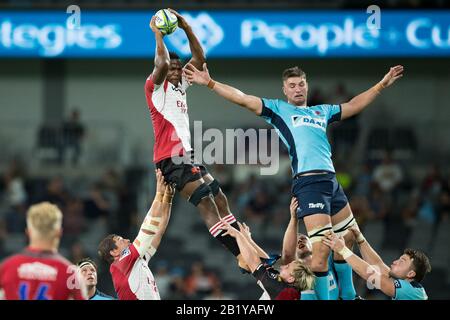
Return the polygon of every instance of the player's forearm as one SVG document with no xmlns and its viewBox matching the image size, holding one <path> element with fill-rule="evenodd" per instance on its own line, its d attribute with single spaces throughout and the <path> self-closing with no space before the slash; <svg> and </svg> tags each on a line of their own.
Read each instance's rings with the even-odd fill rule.
<svg viewBox="0 0 450 320">
<path fill-rule="evenodd" d="M 169 203 L 163 202 L 160 209 L 161 215 L 160 214 L 160 219 L 161 219 L 159 223 L 158 230 L 152 240 L 151 245 L 154 249 L 155 250 L 157 250 L 160 244 L 162 238 L 167 228 L 169 220 L 170 220 L 171 207 L 171 203 Z"/>
<path fill-rule="evenodd" d="M 356 96 L 346 103 L 342 103 L 342 119 L 348 118 L 361 112 L 365 108 L 372 102 L 374 101 L 376 97 L 380 94 L 383 88 L 379 82 L 376 85 Z"/>
<path fill-rule="evenodd" d="M 291 217 L 291 219 L 285 232 L 283 240 L 282 257 L 282 263 L 285 264 L 289 263 L 294 260 L 296 259 L 295 255 L 297 243 L 297 221 L 296 219 Z"/>
<path fill-rule="evenodd" d="M 359 244 L 359 248 L 363 259 L 369 264 L 372 265 L 376 265 L 380 267 L 382 273 L 384 273 L 384 274 L 389 272 L 389 268 L 387 267 L 382 259 L 375 250 L 369 244 L 366 239 L 362 244 Z"/>
<path fill-rule="evenodd" d="M 193 32 L 191 27 L 190 26 L 184 29 L 184 30 L 188 39 L 191 53 L 192 54 L 192 58 L 191 63 L 193 63 L 195 67 L 200 68 L 202 68 L 203 63 L 207 60 L 206 59 L 202 46 Z"/>
<path fill-rule="evenodd" d="M 267 259 L 270 258 L 268 254 L 257 244 L 256 243 L 253 239 L 249 238 L 251 239 L 247 239 L 252 246 L 253 246 L 257 253 L 259 257 Z"/>
<path fill-rule="evenodd" d="M 215 81 L 211 79 L 210 85 L 213 84 L 212 90 L 219 95 L 229 101 L 236 104 L 241 106 L 259 115 L 261 112 L 262 107 L 262 103 L 260 99 L 256 97 L 250 96 L 244 93 L 238 89 L 228 85 Z"/>
<path fill-rule="evenodd" d="M 349 254 L 343 254 L 345 260 L 360 277 L 366 280 L 370 277 L 371 273 L 368 271 L 371 269 L 369 264 L 355 254 L 350 254 L 351 251 L 348 249 Z"/>
<path fill-rule="evenodd" d="M 255 271 L 257 267 L 261 262 L 260 258 L 256 250 L 248 241 L 242 234 L 238 233 L 237 237 L 236 235 L 236 240 L 241 253 L 242 257 L 249 267 L 252 273 Z"/>
<path fill-rule="evenodd" d="M 168 66 L 170 62 L 169 54 L 167 49 L 164 43 L 162 34 L 156 33 L 155 36 L 156 43 L 155 54 L 155 58 L 154 62 L 156 67 L 161 67 L 159 66 L 167 65 Z"/>
</svg>

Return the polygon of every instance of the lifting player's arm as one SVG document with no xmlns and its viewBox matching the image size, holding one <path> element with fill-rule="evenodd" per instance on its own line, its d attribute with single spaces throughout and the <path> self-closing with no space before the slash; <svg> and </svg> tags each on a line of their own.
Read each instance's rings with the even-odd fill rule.
<svg viewBox="0 0 450 320">
<path fill-rule="evenodd" d="M 395 284 L 388 274 L 384 274 L 376 265 L 371 265 L 353 253 L 350 249 L 345 246 L 345 242 L 343 238 L 333 233 L 326 236 L 322 241 L 326 245 L 336 253 L 340 254 L 358 275 L 376 288 L 380 290 L 385 294 L 391 297 L 395 297 Z"/>
<path fill-rule="evenodd" d="M 186 77 L 190 83 L 195 83 L 201 85 L 207 86 L 211 89 L 216 93 L 229 101 L 239 105 L 251 111 L 257 115 L 261 115 L 262 109 L 262 102 L 261 98 L 243 93 L 243 92 L 231 86 L 212 80 L 209 74 L 206 63 L 203 66 L 203 71 L 199 71 L 196 67 L 191 64 L 187 64 L 184 69 L 184 72 Z"/>
<path fill-rule="evenodd" d="M 220 228 L 226 231 L 222 236 L 229 235 L 236 239 L 238 245 L 242 256 L 245 262 L 248 266 L 251 272 L 253 273 L 261 263 L 260 257 L 257 251 L 254 247 L 242 233 L 233 227 L 224 220 L 222 220 L 223 224 L 224 225 Z"/>
<path fill-rule="evenodd" d="M 171 190 L 166 194 L 166 186 L 161 171 L 158 169 L 156 173 L 157 182 L 156 193 L 154 200 L 142 224 L 137 237 L 136 238 L 133 243 L 141 258 L 147 253 L 153 256 L 161 240 L 162 235 L 166 228 L 170 215 L 170 204 L 165 202 L 171 202 L 171 198 L 173 194 Z"/>
<path fill-rule="evenodd" d="M 250 229 L 245 223 L 242 224 L 238 221 L 237 221 L 240 231 L 242 234 L 252 246 L 253 246 L 260 258 L 269 259 L 270 259 L 270 256 L 252 239 Z"/>
<path fill-rule="evenodd" d="M 203 63 L 205 63 L 206 59 L 203 49 L 199 41 L 193 32 L 191 26 L 187 22 L 183 16 L 173 9 L 169 8 L 168 10 L 176 16 L 178 20 L 178 26 L 183 29 L 188 39 L 191 53 L 193 58 L 188 62 L 196 67 L 196 68 L 201 70 L 203 66 Z"/>
<path fill-rule="evenodd" d="M 298 201 L 294 196 L 291 201 L 290 208 L 290 215 L 291 215 L 289 223 L 284 235 L 283 242 L 282 255 L 281 259 L 283 266 L 295 260 L 296 259 L 297 237 L 297 232 L 298 226 L 297 215 Z"/>
<path fill-rule="evenodd" d="M 155 16 L 153 16 L 150 23 L 150 29 L 154 32 L 156 44 L 155 53 L 154 68 L 152 74 L 152 79 L 155 85 L 159 85 L 162 84 L 166 77 L 169 69 L 170 61 L 169 54 L 163 40 L 163 35 L 161 31 L 156 27 L 155 22 Z"/>
<path fill-rule="evenodd" d="M 389 275 L 390 269 L 384 262 L 375 250 L 371 246 L 365 238 L 359 228 L 357 224 L 354 224 L 349 230 L 353 233 L 360 250 L 362 257 L 365 261 L 371 265 L 375 265 L 379 267 L 382 274 Z"/>
<path fill-rule="evenodd" d="M 385 75 L 383 79 L 374 86 L 362 93 L 353 98 L 349 101 L 341 104 L 342 109 L 341 111 L 342 113 L 341 118 L 342 120 L 350 117 L 359 113 L 367 106 L 380 94 L 382 90 L 390 86 L 397 80 L 403 76 L 403 66 L 399 65 L 390 68 L 389 72 Z"/>
</svg>

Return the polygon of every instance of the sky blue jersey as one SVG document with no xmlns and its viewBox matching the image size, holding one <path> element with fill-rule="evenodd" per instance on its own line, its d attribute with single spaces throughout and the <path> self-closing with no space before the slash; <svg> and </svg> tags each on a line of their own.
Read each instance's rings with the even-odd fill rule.
<svg viewBox="0 0 450 320">
<path fill-rule="evenodd" d="M 332 122 L 341 120 L 341 105 L 332 105 L 326 104 L 307 107 L 297 107 L 282 100 L 262 98 L 263 106 L 261 116 L 269 123 L 273 125 L 281 139 L 287 147 L 291 160 L 293 175 L 319 170 L 322 171 L 335 172 L 331 157 L 331 148 L 326 133 L 327 126 Z"/>
<path fill-rule="evenodd" d="M 395 295 L 392 300 L 428 300 L 428 297 L 423 286 L 419 283 L 415 281 L 410 282 L 405 280 L 399 279 L 394 279 L 395 291 Z"/>
</svg>

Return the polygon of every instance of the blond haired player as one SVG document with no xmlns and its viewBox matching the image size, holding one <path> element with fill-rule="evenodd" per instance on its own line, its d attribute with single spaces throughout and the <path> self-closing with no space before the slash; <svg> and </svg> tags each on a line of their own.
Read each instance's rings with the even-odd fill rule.
<svg viewBox="0 0 450 320">
<path fill-rule="evenodd" d="M 20 253 L 7 258 L 0 266 L 0 288 L 3 289 L 5 298 L 9 300 L 65 300 L 72 299 L 83 300 L 87 298 L 86 289 L 78 277 L 77 268 L 58 253 L 58 249 L 62 232 L 62 223 L 63 215 L 57 206 L 47 202 L 43 202 L 30 207 L 27 213 L 27 226 L 26 233 L 30 240 L 29 246 Z"/>
</svg>

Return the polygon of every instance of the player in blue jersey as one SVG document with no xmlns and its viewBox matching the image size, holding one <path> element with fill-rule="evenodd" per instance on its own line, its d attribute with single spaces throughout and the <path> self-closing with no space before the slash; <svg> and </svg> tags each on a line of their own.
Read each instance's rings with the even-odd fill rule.
<svg viewBox="0 0 450 320">
<path fill-rule="evenodd" d="M 357 242 L 363 259 L 354 254 L 345 244 L 343 239 L 335 234 L 329 234 L 323 239 L 323 243 L 330 247 L 333 251 L 339 253 L 351 266 L 356 273 L 361 277 L 366 280 L 369 288 L 375 288 L 380 290 L 385 294 L 395 300 L 427 300 L 428 297 L 421 283 L 427 273 L 431 272 L 431 266 L 428 258 L 422 251 L 411 249 L 405 249 L 402 255 L 388 267 L 379 256 L 364 237 L 355 223 L 350 229 L 355 236 Z"/>
<path fill-rule="evenodd" d="M 283 246 L 281 260 L 281 264 L 287 264 L 296 259 L 301 260 L 305 265 L 310 266 L 312 258 L 312 246 L 311 242 L 307 236 L 301 233 L 297 234 L 298 226 L 297 214 L 298 202 L 296 198 L 293 198 L 290 205 L 290 211 L 291 217 L 283 239 Z M 329 300 L 353 300 L 357 297 L 353 282 L 353 277 L 352 272 L 347 273 L 348 267 L 346 261 L 334 261 L 333 254 L 330 254 L 328 262 L 329 266 L 328 278 L 329 286 Z M 308 290 L 301 293 L 302 300 L 317 300 L 317 296 L 314 290 Z"/>
<path fill-rule="evenodd" d="M 337 182 L 331 156 L 331 148 L 327 138 L 326 131 L 328 124 L 348 118 L 359 113 L 377 97 L 385 89 L 390 86 L 403 75 L 403 66 L 393 66 L 380 82 L 347 102 L 337 105 L 326 104 L 313 106 L 307 106 L 308 85 L 306 74 L 298 67 L 286 69 L 282 74 L 283 88 L 287 101 L 261 98 L 252 95 L 248 95 L 233 87 L 213 80 L 210 76 L 205 63 L 201 72 L 192 65 L 188 64 L 184 69 L 184 74 L 189 82 L 207 86 L 217 94 L 234 103 L 246 108 L 273 125 L 287 148 L 291 159 L 293 177 L 292 192 L 299 201 L 298 219 L 303 219 L 313 247 L 311 266 L 316 275 L 315 292 L 320 300 L 329 300 L 328 275 L 328 258 L 331 250 L 320 241 L 332 230 L 339 235 L 343 235 L 350 246 L 353 237 L 346 231 L 355 221 L 346 197 L 341 186 Z M 337 254 L 334 260 L 343 260 Z"/>
<path fill-rule="evenodd" d="M 88 296 L 89 300 L 114 300 L 116 299 L 102 292 L 97 289 L 97 265 L 92 259 L 88 258 L 82 258 L 77 264 L 80 273 L 83 280 L 84 281 L 88 291 Z"/>
</svg>

